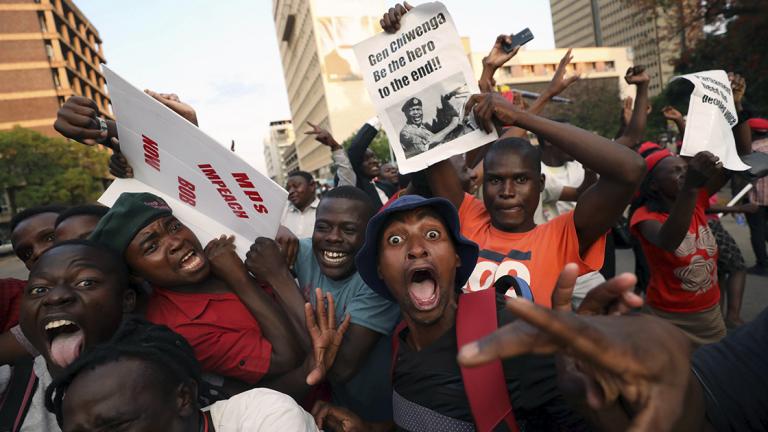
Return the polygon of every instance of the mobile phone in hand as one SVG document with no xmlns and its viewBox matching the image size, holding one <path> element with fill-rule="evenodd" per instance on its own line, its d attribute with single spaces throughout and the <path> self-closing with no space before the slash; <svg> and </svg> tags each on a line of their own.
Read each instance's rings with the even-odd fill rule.
<svg viewBox="0 0 768 432">
<path fill-rule="evenodd" d="M 512 52 L 515 47 L 524 45 L 534 39 L 533 33 L 531 32 L 529 28 L 525 28 L 525 29 L 518 33 L 512 36 L 512 40 L 510 44 L 503 43 L 502 46 L 503 50 L 507 53 Z"/>
</svg>

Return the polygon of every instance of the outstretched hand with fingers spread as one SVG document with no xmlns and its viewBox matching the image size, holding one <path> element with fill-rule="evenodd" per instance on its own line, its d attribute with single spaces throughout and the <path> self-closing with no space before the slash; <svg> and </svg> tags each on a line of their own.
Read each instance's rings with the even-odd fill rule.
<svg viewBox="0 0 768 432">
<path fill-rule="evenodd" d="M 550 82 L 546 90 L 546 94 L 550 97 L 557 96 L 574 83 L 580 79 L 580 74 L 576 73 L 566 78 L 565 76 L 568 64 L 573 60 L 572 50 L 570 48 L 563 57 L 560 62 L 554 76 Z"/>
<path fill-rule="evenodd" d="M 461 364 L 467 366 L 480 365 L 499 358 L 506 358 L 523 354 L 557 354 L 569 359 L 571 367 L 561 370 L 561 380 L 581 382 L 577 388 L 583 389 L 583 397 L 592 409 L 599 409 L 617 401 L 620 395 L 634 410 L 629 431 L 669 431 L 682 414 L 682 408 L 689 382 L 690 344 L 685 335 L 671 325 L 659 319 L 645 315 L 609 316 L 582 316 L 566 311 L 549 310 L 520 299 L 510 299 L 506 307 L 520 319 L 503 327 L 485 338 L 462 347 L 458 359 Z M 628 286 L 635 283 L 633 277 L 623 275 L 607 282 L 600 293 L 580 308 L 581 313 L 605 313 L 606 299 L 617 298 L 614 294 L 621 293 L 619 302 L 635 306 L 638 300 L 624 295 Z M 553 304 L 563 310 L 576 276 L 576 267 L 569 265 L 561 275 L 553 296 Z"/>
<path fill-rule="evenodd" d="M 351 317 L 348 313 L 341 325 L 337 329 L 336 324 L 335 304 L 332 293 L 326 293 L 324 297 L 321 288 L 316 288 L 316 312 L 313 312 L 311 303 L 305 303 L 305 314 L 307 329 L 311 338 L 314 357 L 314 367 L 307 377 L 306 381 L 309 386 L 316 385 L 323 381 L 328 371 L 332 367 L 346 332 L 350 324 Z"/>
</svg>

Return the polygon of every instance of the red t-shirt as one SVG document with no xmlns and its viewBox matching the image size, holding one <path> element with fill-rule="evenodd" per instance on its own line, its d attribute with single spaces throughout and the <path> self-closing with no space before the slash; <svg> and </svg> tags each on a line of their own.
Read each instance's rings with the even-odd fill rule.
<svg viewBox="0 0 768 432">
<path fill-rule="evenodd" d="M 462 234 L 479 245 L 480 251 L 477 265 L 468 282 L 464 287 L 464 291 L 476 291 L 492 287 L 494 282 L 503 276 L 508 275 L 516 276 L 526 281 L 530 286 L 535 304 L 551 307 L 551 295 L 560 273 L 566 264 L 575 263 L 579 265 L 581 275 L 600 269 L 603 265 L 605 245 L 605 235 L 591 246 L 582 258 L 579 252 L 579 242 L 575 227 L 572 210 L 525 233 L 513 233 L 501 231 L 492 226 L 490 217 L 483 202 L 466 193 L 459 210 L 459 216 Z"/>
<path fill-rule="evenodd" d="M 272 347 L 271 343 L 263 336 L 258 322 L 234 293 L 213 294 L 209 293 L 181 293 L 168 290 L 155 288 L 149 301 L 146 314 L 147 319 L 153 323 L 165 325 L 185 338 L 195 350 L 195 354 L 204 371 L 240 380 L 250 384 L 256 384 L 269 369 Z"/>
<path fill-rule="evenodd" d="M 24 289 L 26 285 L 26 281 L 10 278 L 0 279 L 0 332 L 4 333 L 17 324 L 19 316 L 19 306 Z"/>
<path fill-rule="evenodd" d="M 650 280 L 647 289 L 647 301 L 650 306 L 663 311 L 672 312 L 695 312 L 705 310 L 717 304 L 720 298 L 720 293 L 717 274 L 717 260 L 718 252 L 716 240 L 708 225 L 705 210 L 709 204 L 709 193 L 703 188 L 698 196 L 697 201 L 687 234 L 673 254 L 650 243 L 640 232 L 638 224 L 647 220 L 654 220 L 664 223 L 669 217 L 668 213 L 651 212 L 645 207 L 638 208 L 631 218 L 630 225 L 631 232 L 639 239 L 650 269 Z"/>
</svg>

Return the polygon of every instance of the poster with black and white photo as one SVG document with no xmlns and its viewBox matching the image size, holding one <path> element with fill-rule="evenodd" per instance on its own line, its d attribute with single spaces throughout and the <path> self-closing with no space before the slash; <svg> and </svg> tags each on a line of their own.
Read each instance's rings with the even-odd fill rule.
<svg viewBox="0 0 768 432">
<path fill-rule="evenodd" d="M 403 16 L 400 30 L 394 34 L 382 33 L 354 45 L 354 51 L 374 107 L 387 135 L 401 173 L 419 171 L 437 162 L 486 144 L 498 138 L 495 132 L 489 134 L 477 128 L 471 115 L 463 110 L 470 95 L 480 92 L 470 64 L 454 24 L 445 6 L 437 1 L 417 6 Z"/>
</svg>

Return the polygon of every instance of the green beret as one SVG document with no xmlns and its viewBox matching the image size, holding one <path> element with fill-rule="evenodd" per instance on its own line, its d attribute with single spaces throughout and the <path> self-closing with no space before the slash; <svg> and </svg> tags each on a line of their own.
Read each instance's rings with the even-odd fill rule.
<svg viewBox="0 0 768 432">
<path fill-rule="evenodd" d="M 410 99 L 403 105 L 402 110 L 404 113 L 408 111 L 411 107 L 418 106 L 422 106 L 422 103 L 420 99 L 414 97 Z"/>
<path fill-rule="evenodd" d="M 105 214 L 89 237 L 93 241 L 108 247 L 122 256 L 130 243 L 140 230 L 159 218 L 172 215 L 172 210 L 164 200 L 151 193 L 126 193 L 121 194 L 109 211 Z"/>
</svg>

